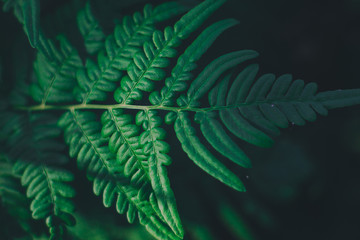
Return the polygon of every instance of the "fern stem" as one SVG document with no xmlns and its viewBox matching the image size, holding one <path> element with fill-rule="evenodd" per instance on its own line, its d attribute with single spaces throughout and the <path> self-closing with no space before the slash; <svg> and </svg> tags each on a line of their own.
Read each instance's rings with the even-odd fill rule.
<svg viewBox="0 0 360 240">
<path fill-rule="evenodd" d="M 47 184 L 50 192 L 51 201 L 53 206 L 53 211 L 54 215 L 56 215 L 56 211 L 55 206 L 56 206 L 54 196 L 55 195 L 54 192 L 53 185 L 52 187 L 51 181 L 49 177 L 46 169 L 44 165 L 42 163 L 41 169 L 42 167 L 42 171 L 46 179 Z"/>
<path fill-rule="evenodd" d="M 80 110 L 89 109 L 106 110 L 123 109 L 142 110 L 146 111 L 151 110 L 161 110 L 178 112 L 183 111 L 189 111 L 200 112 L 212 110 L 217 110 L 210 108 L 191 108 L 185 107 L 187 108 L 175 107 L 157 106 L 147 105 L 149 106 L 138 105 L 118 104 L 112 105 L 90 104 L 65 105 L 44 105 L 40 105 L 30 106 L 17 106 L 16 109 L 26 111 L 35 111 L 58 110 Z"/>
<path fill-rule="evenodd" d="M 134 110 L 142 110 L 146 111 L 153 110 L 160 110 L 177 112 L 204 112 L 217 111 L 225 109 L 241 108 L 243 106 L 247 106 L 265 104 L 269 104 L 292 103 L 294 104 L 299 103 L 306 103 L 323 102 L 316 99 L 302 100 L 292 99 L 288 100 L 284 99 L 275 99 L 270 101 L 263 100 L 265 101 L 244 102 L 231 105 L 224 106 L 204 107 L 191 107 L 187 105 L 183 107 L 171 107 L 160 105 L 139 105 L 117 104 L 110 105 L 92 104 L 87 104 L 65 105 L 46 105 L 22 106 L 16 106 L 15 109 L 25 111 L 36 111 L 59 110 L 87 110 L 85 109 L 102 110 L 127 109 Z"/>
</svg>

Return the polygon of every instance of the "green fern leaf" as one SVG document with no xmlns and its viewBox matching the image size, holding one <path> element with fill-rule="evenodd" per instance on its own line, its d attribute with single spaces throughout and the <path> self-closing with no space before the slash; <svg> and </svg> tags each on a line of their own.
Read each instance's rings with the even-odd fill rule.
<svg viewBox="0 0 360 240">
<path fill-rule="evenodd" d="M 245 187 L 239 178 L 233 173 L 229 170 L 218 160 L 211 153 L 200 141 L 196 134 L 195 129 L 191 125 L 189 117 L 187 113 L 179 113 L 175 123 L 174 127 L 177 137 L 182 145 L 182 147 L 192 161 L 202 169 L 209 174 L 220 181 L 229 186 L 239 191 L 245 191 Z"/>
<path fill-rule="evenodd" d="M 250 50 L 244 50 L 240 51 L 234 52 L 221 56 L 209 64 L 198 76 L 192 83 L 189 88 L 187 94 L 187 106 L 194 107 L 199 105 L 198 101 L 204 94 L 208 92 L 218 79 L 224 72 L 241 63 L 250 59 L 252 59 L 258 56 L 257 52 Z"/>
<path fill-rule="evenodd" d="M 25 31 L 28 36 L 29 41 L 32 47 L 35 48 L 37 47 L 39 40 L 39 29 L 40 9 L 40 5 L 39 0 L 29 0 L 25 1 L 21 1 L 22 11 L 23 11 L 24 23 Z"/>
<path fill-rule="evenodd" d="M 360 89 L 342 90 L 318 93 L 316 84 L 293 79 L 288 73 L 277 78 L 272 74 L 266 74 L 257 78 L 259 67 L 255 63 L 246 67 L 232 80 L 232 74 L 237 66 L 258 56 L 255 51 L 245 50 L 228 53 L 212 61 L 196 76 L 191 72 L 197 67 L 196 63 L 209 48 L 222 32 L 236 24 L 237 20 L 229 19 L 217 22 L 207 28 L 186 48 L 179 45 L 199 28 L 203 23 L 226 0 L 206 0 L 188 12 L 171 27 L 166 27 L 163 32 L 156 30 L 156 24 L 183 12 L 186 8 L 175 2 L 168 2 L 153 8 L 147 4 L 142 12 L 124 17 L 115 28 L 113 34 L 106 36 L 91 11 L 89 2 L 77 16 L 78 25 L 88 54 L 97 54 L 97 59 L 84 57 L 85 67 L 77 52 L 64 37 L 59 36 L 60 46 L 59 50 L 38 28 L 39 11 L 38 0 L 3 0 L 5 9 L 13 7 L 15 15 L 23 26 L 31 43 L 38 51 L 34 65 L 36 81 L 31 84 L 30 95 L 39 105 L 28 107 L 24 97 L 14 105 L 16 112 L 7 112 L 8 104 L 0 102 L 0 150 L 5 149 L 16 175 L 10 177 L 10 167 L 0 161 L 0 195 L 18 187 L 11 178 L 19 175 L 20 181 L 26 188 L 26 195 L 31 198 L 30 211 L 35 219 L 45 219 L 50 231 L 51 240 L 61 238 L 65 226 L 75 224 L 72 214 L 74 207 L 70 199 L 76 193 L 67 183 L 73 179 L 72 174 L 62 168 L 68 161 L 62 153 L 64 146 L 56 141 L 61 131 L 54 125 L 56 110 L 66 111 L 57 123 L 63 130 L 70 157 L 75 158 L 79 168 L 85 170 L 87 178 L 92 182 L 94 195 L 101 196 L 105 207 L 115 206 L 118 213 L 126 215 L 129 224 L 137 220 L 157 239 L 183 239 L 184 231 L 177 208 L 175 196 L 170 184 L 167 169 L 171 162 L 161 111 L 165 112 L 165 123 L 174 125 L 175 133 L 184 151 L 193 162 L 214 178 L 239 191 L 246 191 L 242 181 L 220 161 L 217 156 L 222 156 L 245 168 L 251 167 L 251 162 L 235 138 L 260 147 L 270 147 L 273 143 L 272 137 L 290 125 L 302 125 L 317 118 L 317 114 L 326 115 L 329 109 L 360 104 Z M 18 96 L 28 92 L 28 84 L 23 82 L 16 90 Z M 150 106 L 133 102 L 142 100 L 144 94 L 149 95 Z M 107 98 L 111 93 L 118 104 L 108 105 Z M 37 113 L 45 110 L 53 110 L 51 115 Z M 136 110 L 136 119 L 126 111 Z M 170 69 L 171 60 L 177 60 L 174 68 Z M 178 49 L 186 49 L 178 59 Z M 80 104 L 66 105 L 74 100 Z M 102 113 L 101 122 L 97 116 Z M 196 128 L 192 122 L 199 124 Z"/>
<path fill-rule="evenodd" d="M 219 121 L 214 118 L 214 114 L 211 112 L 209 113 L 197 113 L 195 119 L 196 123 L 200 123 L 201 131 L 204 135 L 205 138 L 210 144 L 216 150 L 224 156 L 228 158 L 239 165 L 246 168 L 250 168 L 251 164 L 249 159 L 246 155 L 231 138 L 227 133 Z"/>
<path fill-rule="evenodd" d="M 29 0 L 25 1 L 21 0 L 3 0 L 4 3 L 3 8 L 4 11 L 8 11 L 12 8 L 14 8 L 14 13 L 17 18 L 22 25 L 23 23 L 24 30 L 27 35 L 30 44 L 33 48 L 37 48 L 39 44 L 39 39 L 40 15 L 40 4 L 39 0 Z"/>
<path fill-rule="evenodd" d="M 73 100 L 72 90 L 76 84 L 75 75 L 78 68 L 82 66 L 81 60 L 77 52 L 64 37 L 60 36 L 57 38 L 60 42 L 60 51 L 57 51 L 55 47 L 51 42 L 49 47 L 52 51 L 52 56 L 54 56 L 55 61 L 50 61 L 42 52 L 38 52 L 34 67 L 37 78 L 37 82 L 30 86 L 30 93 L 34 100 L 44 105 L 47 103 L 60 103 L 69 102 Z"/>
<path fill-rule="evenodd" d="M 140 169 L 142 175 L 139 179 L 145 179 L 149 180 L 149 176 L 146 176 L 148 172 L 148 168 L 145 155 L 144 156 L 139 143 L 138 136 L 140 131 L 139 127 L 134 124 L 132 124 L 134 121 L 131 115 L 126 114 L 121 110 L 113 110 L 107 111 L 102 115 L 102 124 L 103 126 L 101 134 L 103 138 L 109 138 L 109 148 L 112 153 L 117 154 L 117 160 L 121 164 L 125 164 L 124 169 L 124 173 L 127 177 L 132 176 L 139 173 L 136 172 Z"/>
<path fill-rule="evenodd" d="M 289 124 L 304 125 L 306 121 L 316 121 L 316 114 L 327 115 L 327 109 L 352 105 L 360 103 L 359 90 L 332 91 L 316 94 L 317 88 L 316 84 L 312 83 L 305 85 L 302 80 L 292 81 L 291 75 L 283 75 L 276 79 L 273 74 L 266 74 L 255 81 L 259 66 L 255 64 L 247 67 L 240 73 L 229 88 L 230 75 L 227 76 L 210 91 L 209 96 L 210 107 L 196 113 L 195 121 L 200 124 L 200 129 L 208 143 L 218 152 L 232 161 L 243 167 L 251 167 L 250 161 L 246 155 L 232 139 L 226 129 L 242 140 L 261 147 L 270 147 L 274 141 L 263 131 L 267 131 L 273 134 L 279 134 L 279 128 L 287 128 Z M 195 130 L 191 128 L 188 116 L 179 114 L 175 124 L 175 130 L 184 150 L 195 163 L 212 175 L 235 189 L 244 190 L 233 184 L 226 182 L 234 177 L 219 176 L 206 168 L 210 163 L 196 162 L 199 155 L 203 156 L 203 161 L 207 158 L 217 161 L 195 136 Z M 219 75 L 215 72 L 219 67 L 215 67 L 210 78 L 201 81 L 201 76 L 205 76 L 206 68 L 193 82 L 188 91 L 188 99 L 180 98 L 179 102 L 188 106 L 198 106 L 198 101 L 214 83 Z M 217 118 L 216 112 L 219 112 L 221 123 Z"/>
<path fill-rule="evenodd" d="M 172 2 L 158 6 L 154 10 L 151 5 L 146 5 L 142 14 L 137 12 L 131 17 L 128 16 L 124 17 L 121 24 L 116 26 L 113 34 L 106 38 L 105 45 L 106 54 L 101 51 L 98 56 L 98 66 L 94 63 L 88 60 L 85 69 L 79 69 L 77 76 L 78 82 L 80 87 L 75 90 L 76 100 L 80 102 L 87 103 L 94 101 L 102 101 L 107 99 L 107 92 L 111 92 L 115 90 L 116 86 L 115 82 L 121 78 L 122 74 L 121 70 L 125 70 L 129 64 L 132 56 L 140 50 L 140 46 L 149 39 L 154 29 L 154 23 L 165 20 L 184 11 L 184 7 Z M 163 12 L 167 7 L 170 11 Z"/>
<path fill-rule="evenodd" d="M 245 119 L 252 123 L 263 127 L 267 130 L 276 134 L 279 132 L 278 128 L 283 128 L 288 127 L 289 122 L 299 125 L 303 125 L 305 121 L 315 121 L 317 113 L 324 115 L 328 114 L 326 108 L 315 101 L 315 95 L 317 88 L 316 84 L 312 83 L 305 85 L 302 80 L 297 80 L 293 82 L 291 75 L 284 75 L 276 79 L 271 75 L 265 75 L 259 79 L 259 83 L 254 83 L 258 69 L 258 65 L 252 65 L 243 70 L 237 77 L 229 90 L 226 100 L 226 106 L 234 106 L 228 108 L 238 108 L 240 113 Z M 261 90 L 257 89 L 261 86 Z M 221 119 L 225 119 L 223 115 Z M 253 85 L 254 89 L 251 88 Z"/>
<path fill-rule="evenodd" d="M 129 65 L 127 70 L 128 76 L 123 77 L 121 81 L 121 87 L 115 91 L 114 98 L 118 103 L 123 103 L 128 104 L 135 100 L 141 100 L 144 91 L 149 92 L 153 91 L 154 85 L 154 81 L 164 80 L 165 74 L 164 68 L 168 67 L 170 62 L 169 59 L 177 56 L 177 52 L 176 47 L 193 32 L 219 7 L 225 2 L 222 0 L 207 0 L 191 10 L 180 19 L 174 26 L 174 28 L 168 27 L 165 28 L 164 32 L 156 31 L 152 34 L 152 41 L 145 42 L 142 50 L 133 56 L 133 62 Z"/>
<path fill-rule="evenodd" d="M 61 238 L 65 226 L 71 226 L 75 224 L 75 220 L 71 214 L 74 210 L 74 206 L 70 198 L 74 197 L 75 191 L 66 183 L 73 180 L 73 174 L 61 168 L 69 159 L 61 153 L 65 146 L 55 141 L 60 133 L 52 116 L 41 114 L 36 115 L 30 115 L 29 119 L 22 115 L 15 119 L 17 124 L 10 124 L 5 127 L 13 128 L 7 130 L 8 138 L 8 143 L 10 148 L 9 157 L 14 164 L 13 171 L 21 177 L 21 184 L 27 188 L 26 192 L 26 196 L 32 199 L 30 207 L 33 219 L 45 219 L 50 233 L 50 239 L 57 239 Z"/>
<path fill-rule="evenodd" d="M 167 176 L 167 171 L 165 166 L 171 165 L 171 159 L 167 154 L 170 149 L 169 145 L 164 141 L 166 134 L 165 130 L 161 128 L 162 121 L 156 111 L 140 111 L 135 118 L 138 125 L 142 125 L 144 132 L 141 133 L 139 141 L 143 149 L 144 154 L 148 157 L 149 173 L 152 187 L 154 191 L 160 211 L 165 220 L 178 237 L 183 238 L 184 232 L 176 205 L 175 197 L 170 186 L 170 182 Z"/>
<path fill-rule="evenodd" d="M 40 52 L 50 61 L 56 61 L 56 58 L 53 47 L 49 41 L 40 30 L 40 5 L 39 0 L 3 0 L 4 4 L 3 9 L 5 11 L 9 11 L 12 7 L 15 16 L 22 25 L 23 25 L 24 31 L 27 35 L 31 46 L 36 49 Z"/>
<path fill-rule="evenodd" d="M 226 110 L 227 109 L 220 111 L 220 115 L 221 119 L 224 124 L 234 135 L 243 140 L 253 144 L 257 146 L 264 147 L 269 147 L 273 144 L 273 140 L 266 134 L 259 130 L 253 126 L 240 115 L 236 110 L 232 109 Z M 228 87 L 228 83 L 230 79 L 230 75 L 217 85 L 217 87 L 213 88 L 209 95 L 209 99 L 210 105 L 216 107 L 220 107 L 225 106 L 226 96 Z M 259 83 L 257 86 L 261 87 L 267 85 L 261 79 L 269 79 L 271 82 L 271 75 L 264 75 L 265 78 L 259 78 Z M 256 86 L 255 83 L 254 86 L 254 90 Z"/>
<path fill-rule="evenodd" d="M 140 188 L 131 183 L 137 182 L 142 175 L 136 174 L 130 179 L 123 175 L 124 167 L 122 163 L 116 159 L 112 152 L 110 152 L 108 145 L 109 139 L 101 137 L 101 124 L 97 121 L 95 113 L 89 112 L 72 111 L 64 114 L 59 121 L 59 125 L 65 130 L 65 141 L 70 145 L 70 157 L 76 157 L 80 168 L 86 168 L 88 178 L 93 181 L 94 193 L 97 195 L 103 194 L 103 202 L 106 207 L 110 207 L 115 200 L 116 202 L 116 210 L 121 214 L 126 212 L 127 218 L 130 223 L 134 222 L 137 214 L 140 223 L 146 227 L 149 232 L 159 239 L 178 239 L 157 215 L 154 211 L 149 201 L 142 199 L 143 194 L 138 194 L 148 187 L 142 184 Z"/>
<path fill-rule="evenodd" d="M 124 166 L 124 173 L 127 177 L 131 177 L 131 185 L 141 187 L 139 195 L 139 199 L 149 199 L 149 194 L 155 195 L 157 198 L 158 205 L 153 205 L 154 209 L 159 207 L 159 213 L 179 237 L 183 238 L 183 231 L 176 207 L 175 198 L 172 192 L 164 165 L 168 165 L 170 158 L 166 154 L 168 147 L 164 141 L 164 130 L 160 128 L 161 122 L 158 116 L 153 112 L 146 113 L 141 111 L 137 114 L 136 121 L 137 125 L 131 124 L 133 120 L 130 115 L 124 114 L 122 110 L 112 110 L 105 112 L 102 116 L 102 121 L 103 125 L 102 134 L 103 137 L 110 137 L 109 143 L 109 147 L 112 152 L 117 154 L 117 161 Z M 141 124 L 145 131 L 140 135 L 140 129 L 136 126 Z M 148 185 L 151 185 L 153 189 L 150 190 Z M 146 184 L 143 188 L 140 186 Z"/>
<path fill-rule="evenodd" d="M 80 11 L 79 12 L 77 16 L 77 21 L 80 32 L 84 39 L 85 48 L 89 54 L 93 54 L 97 53 L 101 50 L 103 49 L 105 40 L 106 37 L 101 28 L 98 22 L 93 15 L 91 11 L 90 2 L 86 2 L 85 8 Z"/>
<path fill-rule="evenodd" d="M 360 91 L 359 89 L 355 89 L 343 90 L 339 89 L 339 90 L 323 92 L 317 94 L 315 97 L 317 101 L 322 103 L 323 106 L 327 109 L 331 109 L 344 107 L 351 106 L 359 104 L 360 100 Z M 321 112 L 324 111 L 321 115 L 326 115 L 326 113 L 320 106 L 316 104 L 312 104 L 312 106 L 317 112 Z"/>
<path fill-rule="evenodd" d="M 32 227 L 31 220 L 32 218 L 29 206 L 30 206 L 30 202 L 27 198 L 24 192 L 20 183 L 20 176 L 13 173 L 13 166 L 6 157 L 0 155 L 0 197 L 2 206 L 6 207 L 7 210 L 11 216 L 15 218 L 21 227 L 24 231 L 29 233 L 33 232 Z"/>
<path fill-rule="evenodd" d="M 116 155 L 116 160 L 123 171 L 125 177 L 130 178 L 130 183 L 135 187 L 139 188 L 138 199 L 149 199 L 150 195 L 152 192 L 147 159 L 143 152 L 142 148 L 139 141 L 140 129 L 137 125 L 133 124 L 134 120 L 132 116 L 124 113 L 122 110 L 110 110 L 103 113 L 101 120 L 103 126 L 101 132 L 102 137 L 109 139 L 109 148 L 112 153 Z"/>
<path fill-rule="evenodd" d="M 162 88 L 160 93 L 157 91 L 152 92 L 149 98 L 150 102 L 154 105 L 166 106 L 170 106 L 174 105 L 174 101 L 176 97 L 176 93 L 186 90 L 187 86 L 186 82 L 192 79 L 191 71 L 196 68 L 196 63 L 200 58 L 209 48 L 212 44 L 222 32 L 238 23 L 236 20 L 230 19 L 220 21 L 210 26 L 201 33 L 196 39 L 185 51 L 179 58 L 176 65 L 173 69 L 171 73 L 171 77 L 168 77 L 165 81 L 165 86 Z"/>
<path fill-rule="evenodd" d="M 177 22 L 174 26 L 174 31 L 177 36 L 181 39 L 185 39 L 194 31 L 203 24 L 204 21 L 215 11 L 222 5 L 227 1 L 225 0 L 206 0 L 194 8 L 192 9 Z"/>
</svg>

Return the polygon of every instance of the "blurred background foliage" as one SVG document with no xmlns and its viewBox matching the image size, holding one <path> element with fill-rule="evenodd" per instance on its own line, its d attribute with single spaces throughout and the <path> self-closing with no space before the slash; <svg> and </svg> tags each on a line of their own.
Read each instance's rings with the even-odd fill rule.
<svg viewBox="0 0 360 240">
<path fill-rule="evenodd" d="M 246 193 L 235 192 L 208 176 L 191 163 L 173 140 L 172 149 L 173 164 L 169 167 L 169 175 L 186 231 L 185 240 L 198 240 L 313 239 L 360 239 L 360 187 L 360 106 L 347 109 L 332 110 L 327 118 L 319 117 L 317 121 L 302 127 L 291 127 L 283 132 L 272 149 L 260 149 L 250 146 L 244 146 L 253 163 L 253 168 L 248 170 L 241 169 L 234 165 L 228 164 L 243 180 L 248 188 Z M 209 21 L 227 18 L 234 18 L 240 21 L 239 25 L 223 34 L 202 60 L 204 65 L 220 54 L 241 49 L 253 49 L 261 53 L 258 62 L 262 73 L 273 73 L 277 74 L 292 73 L 294 77 L 303 79 L 307 82 L 317 82 L 321 91 L 342 88 L 360 88 L 360 0 L 304 0 L 300 1 L 276 0 L 229 0 Z M 68 234 L 68 239 L 107 240 L 141 240 L 152 239 L 143 228 L 136 224 L 129 225 L 124 216 L 117 215 L 114 209 L 103 208 L 101 199 L 94 196 L 84 173 L 77 170 L 74 162 L 69 167 L 77 176 L 74 185 L 78 192 L 75 202 L 77 206 L 77 224 Z M 0 94 L 7 95 L 15 82 L 30 82 L 34 52 L 30 47 L 21 27 L 12 14 L 0 12 L 0 60 L 2 64 Z M 41 0 L 41 25 L 47 37 L 54 37 L 60 33 L 65 34 L 82 54 L 85 50 L 76 28 L 76 12 L 85 4 L 84 0 Z M 110 33 L 114 24 L 124 15 L 140 9 L 146 2 L 155 5 L 165 1 L 130 0 L 132 1 L 92 0 L 92 6 L 106 33 Z M 6 205 L 4 201 L 0 210 L 0 239 L 26 239 L 17 224 L 6 211 Z M 182 1 L 191 5 L 198 1 Z"/>
</svg>

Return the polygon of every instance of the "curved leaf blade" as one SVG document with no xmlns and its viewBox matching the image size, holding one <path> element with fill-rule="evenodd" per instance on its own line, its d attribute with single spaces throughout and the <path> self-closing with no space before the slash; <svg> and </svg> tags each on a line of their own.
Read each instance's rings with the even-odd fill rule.
<svg viewBox="0 0 360 240">
<path fill-rule="evenodd" d="M 223 155 L 235 163 L 241 166 L 246 168 L 250 168 L 251 164 L 250 160 L 243 151 L 243 150 L 239 148 L 237 144 L 231 139 L 224 129 L 219 121 L 214 118 L 211 113 L 196 113 L 198 114 L 194 117 L 199 121 L 200 125 L 201 131 L 206 139 L 214 148 L 216 150 Z"/>
<path fill-rule="evenodd" d="M 210 175 L 227 185 L 239 191 L 245 191 L 245 187 L 240 179 L 213 156 L 199 140 L 195 133 L 195 129 L 191 126 L 190 121 L 186 113 L 179 113 L 178 117 L 175 123 L 174 127 L 177 137 L 181 143 L 182 147 L 192 161 L 202 169 Z"/>
</svg>

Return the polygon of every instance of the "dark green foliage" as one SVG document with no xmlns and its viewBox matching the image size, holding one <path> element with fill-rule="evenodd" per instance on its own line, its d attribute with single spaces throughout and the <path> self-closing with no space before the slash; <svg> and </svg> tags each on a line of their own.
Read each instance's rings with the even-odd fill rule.
<svg viewBox="0 0 360 240">
<path fill-rule="evenodd" d="M 165 85 L 162 89 L 160 93 L 158 91 L 154 91 L 150 96 L 149 101 L 154 105 L 160 105 L 169 106 L 174 105 L 175 98 L 177 93 L 186 90 L 187 86 L 186 82 L 192 79 L 191 71 L 196 68 L 196 62 L 208 49 L 220 34 L 228 28 L 235 25 L 238 21 L 231 19 L 220 21 L 210 26 L 201 33 L 197 38 L 185 51 L 179 58 L 176 65 L 171 72 L 171 76 L 165 79 Z"/>
<path fill-rule="evenodd" d="M 60 52 L 56 49 L 52 42 L 49 41 L 50 48 L 54 57 L 54 61 L 50 61 L 42 52 L 39 52 L 35 61 L 34 66 L 35 73 L 37 77 L 37 82 L 31 85 L 30 89 L 30 93 L 33 99 L 43 105 L 47 103 L 62 103 L 71 102 L 73 98 L 72 90 L 76 84 L 76 70 L 82 66 L 81 60 L 77 52 L 63 36 L 57 36 L 60 43 Z"/>
<path fill-rule="evenodd" d="M 128 76 L 123 77 L 121 81 L 121 87 L 116 90 L 114 97 L 118 103 L 130 103 L 134 100 L 141 100 L 143 92 L 149 92 L 153 91 L 154 85 L 153 81 L 159 81 L 165 79 L 165 73 L 164 68 L 168 67 L 170 63 L 170 59 L 177 56 L 177 51 L 175 48 L 181 44 L 181 41 L 185 39 L 200 26 L 203 21 L 218 7 L 225 1 L 221 0 L 217 1 L 206 1 L 190 11 L 185 15 L 173 27 L 166 27 L 164 32 L 156 31 L 152 33 L 152 40 L 144 43 L 143 49 L 138 53 L 133 55 L 133 62 L 128 66 L 127 70 Z"/>
<path fill-rule="evenodd" d="M 239 191 L 243 191 L 246 189 L 240 179 L 233 173 L 229 170 L 218 160 L 211 153 L 200 141 L 196 134 L 196 130 L 192 127 L 187 113 L 180 113 L 175 123 L 174 128 L 178 138 L 182 145 L 182 147 L 189 157 L 197 165 L 209 174 L 214 177 L 233 188 Z"/>
<path fill-rule="evenodd" d="M 13 166 L 8 159 L 4 156 L 0 156 L 0 193 L 1 205 L 6 208 L 10 215 L 14 217 L 18 222 L 22 229 L 27 232 L 31 232 L 31 221 L 32 219 L 30 209 L 30 203 L 29 199 L 25 197 L 24 190 L 20 183 L 20 176 L 15 174 L 12 170 Z"/>
<path fill-rule="evenodd" d="M 101 28 L 101 27 L 97 21 L 92 14 L 90 4 L 91 3 L 87 2 L 85 8 L 80 11 L 77 16 L 77 20 L 79 29 L 84 39 L 85 48 L 89 54 L 94 54 L 102 50 L 104 44 L 105 38 L 106 37 Z"/>
<path fill-rule="evenodd" d="M 40 22 L 39 24 L 40 16 L 40 3 L 39 5 L 40 0 L 3 0 L 4 3 L 3 8 L 4 11 L 8 11 L 12 8 L 14 8 L 14 15 L 18 18 L 19 22 L 23 24 L 25 33 L 27 34 L 30 44 L 33 48 L 37 48 L 39 43 L 39 32 Z"/>
<path fill-rule="evenodd" d="M 149 176 L 151 180 L 151 184 L 158 202 L 158 205 L 162 215 L 172 229 L 179 237 L 183 238 L 184 232 L 177 210 L 174 193 L 170 187 L 170 183 L 167 174 L 166 166 L 171 165 L 171 159 L 167 154 L 170 150 L 169 144 L 165 142 L 166 131 L 161 128 L 162 120 L 156 111 L 140 111 L 136 117 L 136 123 L 143 126 L 141 127 L 145 130 L 141 134 L 139 140 L 140 145 L 148 163 Z"/>
<path fill-rule="evenodd" d="M 75 225 L 73 197 L 76 191 L 68 184 L 75 179 L 67 155 L 76 160 L 78 168 L 86 172 L 87 179 L 92 182 L 94 195 L 101 196 L 104 207 L 114 206 L 119 214 L 125 214 L 129 223 L 139 222 L 156 239 L 184 239 L 185 233 L 168 173 L 168 168 L 172 162 L 169 135 L 174 135 L 182 149 L 193 162 L 211 176 L 238 191 L 246 191 L 243 181 L 221 161 L 223 156 L 243 168 L 251 168 L 251 162 L 237 139 L 259 147 L 270 147 L 273 143 L 272 137 L 278 135 L 281 129 L 294 125 L 303 125 L 308 121 L 315 121 L 318 114 L 325 116 L 330 109 L 360 104 L 359 89 L 342 90 L 317 93 L 317 84 L 294 80 L 288 73 L 277 78 L 272 74 L 258 75 L 259 65 L 248 63 L 257 57 L 258 53 L 252 50 L 232 51 L 200 65 L 197 73 L 198 61 L 224 31 L 237 24 L 237 20 L 229 19 L 218 21 L 196 33 L 215 10 L 224 4 L 226 0 L 205 0 L 182 16 L 174 25 L 165 27 L 163 31 L 157 29 L 160 24 L 188 10 L 180 2 L 167 2 L 155 7 L 147 4 L 142 11 L 123 17 L 115 27 L 113 33 L 107 35 L 93 13 L 89 1 L 77 15 L 78 33 L 84 48 L 77 50 L 78 42 L 71 43 L 72 36 L 58 35 L 56 44 L 39 29 L 39 1 L 5 1 L 4 9 L 14 8 L 15 15 L 23 26 L 32 46 L 37 49 L 34 62 L 34 78 L 32 82 L 20 81 L 15 83 L 14 92 L 11 97 L 0 102 L 0 141 L 4 146 L 0 148 L 6 158 L 0 155 L 0 197 L 10 214 L 18 220 L 25 231 L 32 232 L 27 223 L 30 218 L 44 220 L 49 230 L 50 239 L 65 239 L 68 235 L 66 227 Z M 237 231 L 235 226 L 244 226 L 241 217 L 233 212 L 230 204 L 222 202 L 220 211 L 223 220 L 235 234 L 251 239 L 251 234 L 244 229 Z M 208 236 L 209 232 L 201 230 L 201 225 L 195 225 L 194 230 L 202 233 L 198 236 Z M 26 194 L 22 192 L 19 183 L 26 188 Z M 62 140 L 68 145 L 68 155 Z M 14 210 L 14 204 L 22 207 Z"/>
<path fill-rule="evenodd" d="M 137 216 L 140 223 L 144 225 L 150 232 L 160 239 L 176 239 L 170 232 L 154 211 L 151 204 L 145 199 L 147 186 L 138 183 L 142 181 L 141 172 L 130 175 L 131 170 L 126 171 L 128 163 L 125 164 L 119 161 L 122 155 L 118 154 L 119 158 L 116 158 L 114 154 L 110 152 L 108 146 L 109 138 L 101 136 L 101 123 L 96 119 L 96 115 L 91 112 L 81 112 L 73 111 L 64 114 L 59 121 L 59 125 L 65 130 L 65 140 L 70 146 L 70 156 L 77 158 L 77 162 L 79 167 L 86 170 L 89 180 L 93 181 L 93 190 L 96 195 L 103 194 L 103 202 L 105 207 L 109 207 L 116 201 L 116 211 L 121 214 L 125 213 L 129 222 L 133 223 Z M 127 138 L 131 136 L 125 133 Z M 130 148 L 128 144 L 125 148 Z M 132 160 L 124 159 L 130 162 Z"/>
<path fill-rule="evenodd" d="M 39 27 L 40 11 L 39 0 L 30 0 L 26 1 L 21 1 L 20 5 L 22 8 L 24 23 L 25 32 L 28 36 L 31 46 L 35 48 L 37 47 L 39 40 Z"/>
<path fill-rule="evenodd" d="M 98 65 L 91 60 L 87 60 L 85 69 L 77 71 L 77 78 L 80 88 L 76 88 L 76 98 L 78 102 L 88 103 L 95 100 L 102 101 L 107 98 L 106 92 L 113 92 L 116 87 L 115 82 L 123 75 L 122 70 L 126 70 L 132 59 L 135 54 L 140 51 L 140 47 L 150 38 L 155 29 L 154 24 L 172 17 L 182 12 L 184 8 L 175 3 L 170 2 L 159 6 L 154 9 L 150 5 L 146 5 L 142 14 L 138 12 L 134 13 L 132 17 L 126 15 L 120 24 L 115 27 L 114 33 L 106 38 L 104 47 L 105 51 L 101 51 L 98 55 Z M 89 24 L 86 18 L 79 18 L 79 25 L 82 33 L 84 36 L 86 31 L 85 27 Z M 85 39 L 85 47 L 89 39 L 88 33 Z M 97 44 L 101 44 L 101 35 L 100 40 Z M 95 50 L 90 50 L 92 54 Z M 90 15 L 89 10 L 86 14 Z"/>
<path fill-rule="evenodd" d="M 75 220 L 71 214 L 74 210 L 74 206 L 70 198 L 74 197 L 76 191 L 67 183 L 74 180 L 74 175 L 62 167 L 68 162 L 68 158 L 61 153 L 65 146 L 58 142 L 58 138 L 61 133 L 60 129 L 56 126 L 56 118 L 50 115 L 44 114 L 20 114 L 9 112 L 2 116 L 2 121 L 1 138 L 6 140 L 9 158 L 13 165 L 12 170 L 16 175 L 21 176 L 21 185 L 26 186 L 26 197 L 31 199 L 30 209 L 33 219 L 44 219 L 49 229 L 51 239 L 61 239 L 66 225 L 71 226 L 75 224 Z"/>
</svg>

